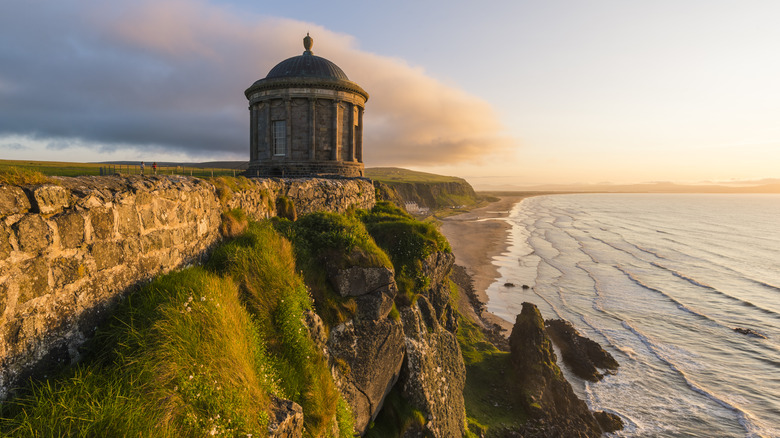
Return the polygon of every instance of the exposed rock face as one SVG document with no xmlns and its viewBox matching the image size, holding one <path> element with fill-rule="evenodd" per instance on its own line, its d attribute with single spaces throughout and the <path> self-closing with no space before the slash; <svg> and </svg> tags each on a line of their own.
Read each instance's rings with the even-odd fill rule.
<svg viewBox="0 0 780 438">
<path fill-rule="evenodd" d="M 424 296 L 420 296 L 415 304 L 401 310 L 401 318 L 403 322 L 406 348 L 406 356 L 400 382 L 404 397 L 412 406 L 427 414 L 426 432 L 438 438 L 461 436 L 465 422 L 465 405 L 463 397 L 463 390 L 465 386 L 466 372 L 457 338 L 438 323 L 435 309 Z"/>
<path fill-rule="evenodd" d="M 268 436 L 276 438 L 301 438 L 303 433 L 304 419 L 302 407 L 293 401 L 281 399 L 273 397 L 271 410 L 272 414 L 270 423 L 268 427 Z"/>
<path fill-rule="evenodd" d="M 0 186 L 0 400 L 20 378 L 50 366 L 59 366 L 79 360 L 78 346 L 88 338 L 113 305 L 136 285 L 157 275 L 201 260 L 220 238 L 221 213 L 224 209 L 241 208 L 254 220 L 275 216 L 276 199 L 283 196 L 291 200 L 300 214 L 319 210 L 343 212 L 351 207 L 370 208 L 375 204 L 373 184 L 367 179 L 251 179 L 239 191 L 221 192 L 213 184 L 197 178 L 178 176 L 101 177 L 57 178 L 58 184 L 23 187 Z M 380 315 L 390 310 L 379 302 L 372 314 Z"/>
<path fill-rule="evenodd" d="M 602 434 L 599 425 L 585 403 L 575 395 L 570 385 L 564 378 L 555 361 L 555 354 L 544 328 L 544 322 L 538 309 L 531 302 L 522 304 L 521 314 L 517 316 L 516 322 L 509 340 L 512 360 L 519 388 L 517 388 L 519 400 L 536 419 L 555 426 L 549 429 L 561 431 L 561 436 L 574 437 L 598 437 Z"/>
<path fill-rule="evenodd" d="M 400 198 L 406 202 L 415 202 L 422 207 L 426 207 L 431 209 L 442 208 L 464 204 L 472 204 L 476 203 L 476 195 L 470 184 L 464 180 L 458 178 L 458 181 L 446 182 L 420 182 L 420 183 L 397 181 L 389 182 L 384 183 L 391 187 Z M 393 201 L 393 195 L 388 195 L 389 200 Z"/>
<path fill-rule="evenodd" d="M 364 433 L 370 421 L 375 418 L 386 396 L 398 378 L 404 356 L 404 333 L 400 322 L 387 318 L 379 320 L 354 320 L 340 325 L 332 329 L 327 343 L 334 379 L 342 394 L 353 410 L 356 431 L 360 434 Z"/>
<path fill-rule="evenodd" d="M 604 376 L 597 368 L 616 370 L 620 364 L 596 342 L 583 336 L 567 321 L 559 319 L 545 321 L 546 331 L 552 340 L 560 349 L 563 360 L 577 376 L 594 382 L 600 380 Z"/>
</svg>

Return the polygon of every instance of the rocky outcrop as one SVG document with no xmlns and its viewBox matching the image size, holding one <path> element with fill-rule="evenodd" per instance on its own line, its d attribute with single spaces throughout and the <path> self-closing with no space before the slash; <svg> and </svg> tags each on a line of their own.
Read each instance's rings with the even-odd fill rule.
<svg viewBox="0 0 780 438">
<path fill-rule="evenodd" d="M 618 415 L 611 413 L 602 411 L 594 412 L 594 416 L 604 432 L 614 432 L 623 429 L 624 425 L 622 419 Z"/>
<path fill-rule="evenodd" d="M 357 304 L 357 316 L 362 319 L 378 320 L 386 317 L 392 309 L 393 300 L 398 292 L 393 270 L 386 267 L 365 267 L 354 266 L 341 269 L 333 268 L 329 269 L 329 278 L 337 293 L 344 297 L 355 297 Z"/>
<path fill-rule="evenodd" d="M 475 204 L 477 201 L 476 195 L 472 187 L 464 180 L 450 182 L 432 182 L 418 183 L 398 182 L 388 183 L 399 195 L 405 202 L 415 202 L 421 207 L 426 207 L 431 209 L 435 209 Z"/>
<path fill-rule="evenodd" d="M 355 419 L 355 428 L 358 433 L 364 433 L 370 421 L 374 419 L 379 411 L 386 396 L 398 379 L 404 357 L 404 333 L 401 323 L 390 318 L 379 320 L 355 320 L 344 323 L 332 329 L 327 343 L 334 379 L 342 394 L 352 409 Z"/>
<path fill-rule="evenodd" d="M 616 370 L 620 364 L 596 342 L 583 336 L 567 321 L 560 319 L 548 319 L 545 323 L 546 330 L 552 340 L 560 349 L 563 361 L 568 365 L 575 374 L 581 378 L 595 382 L 602 379 L 604 375 L 597 368 L 612 370 Z"/>
<path fill-rule="evenodd" d="M 556 363 L 556 357 L 544 328 L 544 322 L 538 309 L 531 303 L 522 303 L 521 314 L 517 316 L 516 322 L 509 339 L 512 363 L 518 388 L 515 388 L 519 402 L 523 404 L 535 420 L 554 425 L 550 430 L 555 430 L 568 437 L 599 437 L 601 433 L 600 426 L 584 402 L 575 395 L 570 384 L 566 381 Z"/>
<path fill-rule="evenodd" d="M 424 296 L 420 296 L 412 306 L 402 309 L 401 313 L 404 329 L 406 355 L 400 381 L 403 396 L 410 405 L 426 414 L 424 436 L 431 435 L 438 438 L 461 436 L 465 422 L 465 405 L 463 397 L 463 390 L 465 386 L 466 372 L 457 338 L 438 323 L 435 309 Z"/>
<path fill-rule="evenodd" d="M 385 267 L 368 267 L 352 266 L 340 269 L 335 261 L 327 269 L 329 280 L 338 294 L 345 298 L 354 297 L 357 305 L 355 318 L 332 328 L 327 341 L 327 351 L 334 379 L 341 392 L 353 411 L 356 431 L 362 434 L 381 409 L 384 399 L 398 379 L 404 356 L 404 332 L 400 322 L 388 317 L 397 291 L 393 270 Z"/>
<path fill-rule="evenodd" d="M 342 394 L 351 406 L 355 416 L 356 432 L 363 434 L 372 420 L 377 416 L 386 396 L 394 386 L 398 387 L 406 402 L 424 414 L 426 419 L 424 430 L 415 431 L 426 436 L 445 437 L 461 436 L 465 420 L 465 407 L 463 396 L 465 381 L 465 368 L 454 329 L 457 325 L 453 309 L 449 302 L 449 287 L 447 276 L 453 264 L 453 258 L 450 254 L 434 253 L 423 262 L 423 272 L 430 280 L 428 289 L 421 293 L 414 304 L 399 308 L 400 320 L 389 316 L 397 290 L 392 270 L 386 268 L 353 266 L 339 269 L 335 260 L 327 270 L 329 280 L 339 294 L 344 297 L 355 297 L 357 305 L 355 318 L 331 329 L 327 342 L 327 350 L 334 378 Z M 317 340 L 319 331 L 317 323 L 309 322 L 310 331 Z"/>
<path fill-rule="evenodd" d="M 268 436 L 275 438 L 299 438 L 303 436 L 304 423 L 304 419 L 302 407 L 298 404 L 292 401 L 282 399 L 272 396 L 271 409 L 271 416 L 268 428 Z"/>
<path fill-rule="evenodd" d="M 9 388 L 26 375 L 43 373 L 48 366 L 58 367 L 79 360 L 78 347 L 91 335 L 113 305 L 135 286 L 159 274 L 200 261 L 220 238 L 221 213 L 227 209 L 242 208 L 250 218 L 261 219 L 276 215 L 275 200 L 283 196 L 292 201 L 300 214 L 321 210 L 343 212 L 352 207 L 369 208 L 375 204 L 373 184 L 367 179 L 245 179 L 231 188 L 196 178 L 180 176 L 140 176 L 55 178 L 57 184 L 29 186 L 0 186 L 0 399 L 4 398 Z M 376 313 L 383 313 L 386 308 L 379 305 Z"/>
</svg>

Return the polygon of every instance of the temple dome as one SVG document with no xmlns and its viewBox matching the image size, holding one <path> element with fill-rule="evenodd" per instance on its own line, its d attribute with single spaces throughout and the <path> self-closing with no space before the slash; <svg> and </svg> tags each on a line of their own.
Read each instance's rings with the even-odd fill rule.
<svg viewBox="0 0 780 438">
<path fill-rule="evenodd" d="M 300 77 L 326 78 L 349 81 L 348 78 L 341 68 L 332 62 L 324 58 L 311 54 L 308 51 L 301 55 L 289 58 L 281 62 L 271 69 L 265 79 L 281 78 Z"/>
<path fill-rule="evenodd" d="M 266 77 L 258 80 L 244 92 L 248 99 L 251 93 L 266 90 L 289 88 L 294 85 L 335 89 L 358 93 L 368 100 L 368 94 L 358 85 L 350 81 L 344 71 L 334 63 L 324 58 L 314 55 L 311 49 L 313 45 L 313 39 L 307 34 L 303 41 L 305 50 L 302 55 L 292 57 L 280 62 L 270 70 Z"/>
</svg>

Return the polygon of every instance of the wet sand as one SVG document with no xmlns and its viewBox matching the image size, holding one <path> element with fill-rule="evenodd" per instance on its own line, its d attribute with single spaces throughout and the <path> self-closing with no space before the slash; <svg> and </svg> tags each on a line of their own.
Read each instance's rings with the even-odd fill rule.
<svg viewBox="0 0 780 438">
<path fill-rule="evenodd" d="M 487 303 L 488 299 L 486 292 L 487 288 L 500 277 L 497 266 L 492 263 L 493 257 L 499 255 L 508 249 L 508 234 L 511 226 L 506 220 L 513 206 L 522 199 L 536 195 L 530 193 L 501 197 L 500 200 L 465 213 L 441 219 L 442 223 L 440 230 L 449 241 L 456 259 L 455 263 L 464 267 L 473 280 L 474 290 L 479 300 L 483 303 Z M 513 324 L 484 311 L 482 317 L 490 322 L 498 324 L 505 329 L 511 330 Z M 471 307 L 460 305 L 462 309 Z"/>
</svg>

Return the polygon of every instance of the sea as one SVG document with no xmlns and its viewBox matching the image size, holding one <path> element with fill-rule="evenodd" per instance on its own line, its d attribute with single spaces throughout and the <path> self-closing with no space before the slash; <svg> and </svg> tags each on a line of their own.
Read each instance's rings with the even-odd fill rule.
<svg viewBox="0 0 780 438">
<path fill-rule="evenodd" d="M 511 225 L 508 251 L 493 259 L 502 277 L 488 288 L 488 310 L 513 323 L 524 301 L 535 303 L 544 317 L 569 320 L 581 334 L 598 342 L 620 362 L 619 370 L 594 383 L 577 378 L 562 367 L 574 390 L 591 408 L 620 415 L 626 428 L 609 436 L 635 437 L 780 437 L 780 194 L 575 194 L 530 197 L 515 205 L 507 219 Z"/>
</svg>

